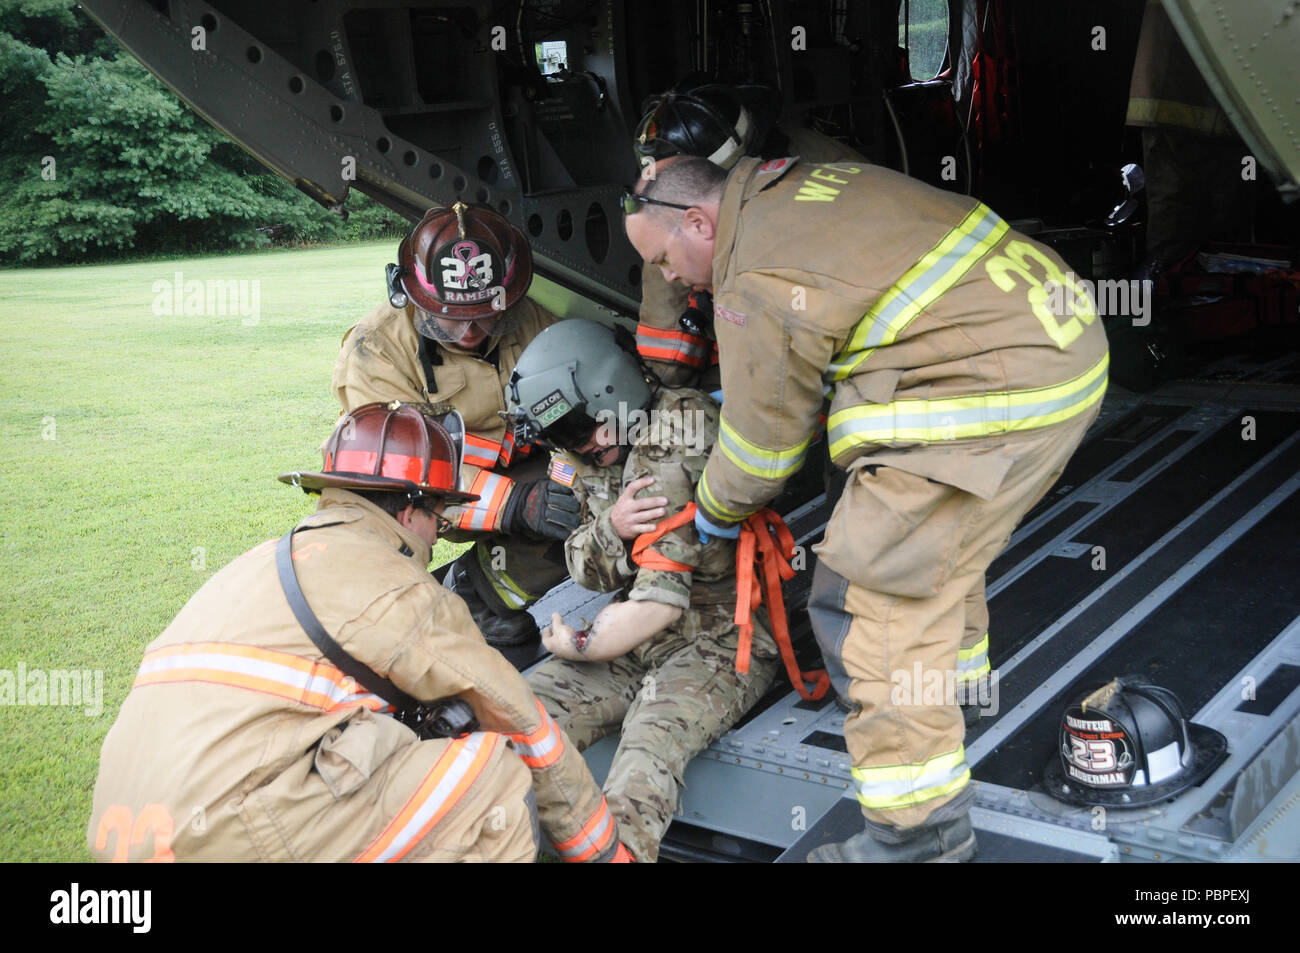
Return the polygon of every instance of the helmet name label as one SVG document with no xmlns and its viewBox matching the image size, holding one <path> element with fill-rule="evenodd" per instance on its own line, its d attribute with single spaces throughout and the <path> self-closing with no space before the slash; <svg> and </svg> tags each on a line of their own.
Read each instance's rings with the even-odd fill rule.
<svg viewBox="0 0 1300 953">
<path fill-rule="evenodd" d="M 572 405 L 566 400 L 561 392 L 557 388 L 541 400 L 531 405 L 530 410 L 531 415 L 542 429 L 548 427 L 572 410 Z"/>
</svg>

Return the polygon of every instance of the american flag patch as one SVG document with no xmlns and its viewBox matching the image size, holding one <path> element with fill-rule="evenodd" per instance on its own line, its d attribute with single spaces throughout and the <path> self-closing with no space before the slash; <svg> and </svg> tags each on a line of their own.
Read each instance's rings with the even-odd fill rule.
<svg viewBox="0 0 1300 953">
<path fill-rule="evenodd" d="M 550 464 L 549 473 L 550 479 L 565 486 L 572 487 L 576 476 L 574 466 L 558 458 L 553 458 Z"/>
</svg>

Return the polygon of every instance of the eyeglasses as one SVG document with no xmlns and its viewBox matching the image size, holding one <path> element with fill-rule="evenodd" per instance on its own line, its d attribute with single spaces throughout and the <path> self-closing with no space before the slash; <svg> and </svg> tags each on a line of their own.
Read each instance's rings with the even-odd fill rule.
<svg viewBox="0 0 1300 953">
<path fill-rule="evenodd" d="M 635 192 L 632 188 L 624 188 L 621 200 L 622 208 L 625 215 L 631 215 L 638 211 L 641 206 L 648 205 L 657 205 L 684 210 L 688 210 L 694 206 L 686 205 L 658 200 Z"/>
<path fill-rule="evenodd" d="M 439 513 L 435 513 L 436 532 L 439 537 L 443 537 L 453 529 L 453 523 L 448 519 Z"/>
</svg>

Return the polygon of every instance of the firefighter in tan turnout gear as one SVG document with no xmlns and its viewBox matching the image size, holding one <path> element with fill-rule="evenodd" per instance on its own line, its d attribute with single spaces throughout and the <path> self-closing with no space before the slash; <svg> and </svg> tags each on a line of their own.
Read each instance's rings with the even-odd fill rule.
<svg viewBox="0 0 1300 953">
<path fill-rule="evenodd" d="M 836 690 L 853 704 L 844 726 L 866 830 L 847 841 L 818 848 L 810 859 L 865 861 L 966 860 L 976 853 L 960 697 L 935 705 L 924 684 L 936 677 L 947 685 L 960 670 L 968 600 L 1024 513 L 1052 486 L 1098 411 L 1106 384 L 1107 346 L 1091 302 L 1055 253 L 1022 237 L 978 200 L 935 189 L 888 169 L 844 163 L 742 160 L 729 175 L 694 158 L 676 163 L 642 186 L 645 203 L 625 220 L 628 236 L 643 258 L 672 281 L 713 290 L 724 399 L 718 442 L 696 490 L 700 533 L 729 535 L 800 467 L 826 393 L 831 395 L 828 436 L 832 461 L 850 474 L 820 544 L 808 611 Z"/>
<path fill-rule="evenodd" d="M 321 494 L 317 511 L 289 534 L 251 549 L 212 577 L 146 651 L 135 682 L 104 744 L 87 835 L 96 859 L 124 861 L 531 861 L 537 852 L 537 820 L 559 854 L 571 862 L 624 858 L 615 821 L 581 757 L 516 672 L 477 632 L 463 602 L 433 581 L 426 568 L 447 506 L 475 501 L 457 489 L 461 443 L 457 416 L 444 417 L 452 432 L 409 405 L 367 405 L 345 416 L 326 446 L 324 472 L 284 474 L 280 479 Z"/>
<path fill-rule="evenodd" d="M 628 341 L 625 351 L 608 327 L 572 319 L 543 332 L 522 355 L 510 392 L 512 411 L 540 438 L 570 452 L 555 459 L 552 478 L 572 484 L 582 503 L 583 526 L 566 541 L 567 563 L 576 582 L 590 590 L 620 593 L 585 626 L 574 618 L 570 626 L 556 614 L 543 639 L 555 656 L 528 675 L 529 684 L 572 741 L 582 749 L 621 729 L 621 737 L 604 788 L 623 841 L 638 862 L 653 862 L 676 807 L 678 792 L 687 763 L 735 723 L 767 691 L 779 666 L 776 646 L 763 619 L 755 624 L 748 672 L 737 673 L 735 545 L 725 540 L 702 546 L 689 522 L 635 557 L 633 541 L 666 514 L 678 513 L 689 504 L 717 432 L 717 404 L 695 389 L 666 389 L 652 395 Z"/>
<path fill-rule="evenodd" d="M 532 279 L 532 255 L 524 235 L 494 210 L 457 204 L 451 208 L 433 207 L 400 245 L 397 264 L 388 266 L 389 303 L 376 309 L 346 334 L 333 373 L 333 389 L 344 411 L 369 402 L 398 400 L 418 404 L 448 403 L 461 413 L 467 428 L 462 484 L 480 500 L 447 511 L 454 528 L 446 538 L 476 543 L 450 566 L 445 582 L 464 599 L 486 640 L 522 668 L 539 656 L 538 628 L 526 608 L 566 576 L 561 542 L 577 524 L 577 504 L 566 488 L 545 479 L 547 459 L 515 446 L 503 420 L 505 384 L 527 342 L 558 319 L 524 296 Z"/>
</svg>

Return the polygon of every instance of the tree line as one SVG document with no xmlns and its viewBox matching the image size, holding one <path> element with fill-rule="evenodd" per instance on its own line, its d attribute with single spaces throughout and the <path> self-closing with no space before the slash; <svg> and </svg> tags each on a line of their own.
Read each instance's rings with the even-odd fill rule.
<svg viewBox="0 0 1300 953">
<path fill-rule="evenodd" d="M 271 244 L 361 240 L 399 234 L 405 221 L 357 191 L 348 198 L 348 221 L 320 207 L 204 121 L 93 23 L 73 0 L 0 0 L 0 183 L 0 264 L 57 264 L 114 258 L 245 249 Z"/>
</svg>

